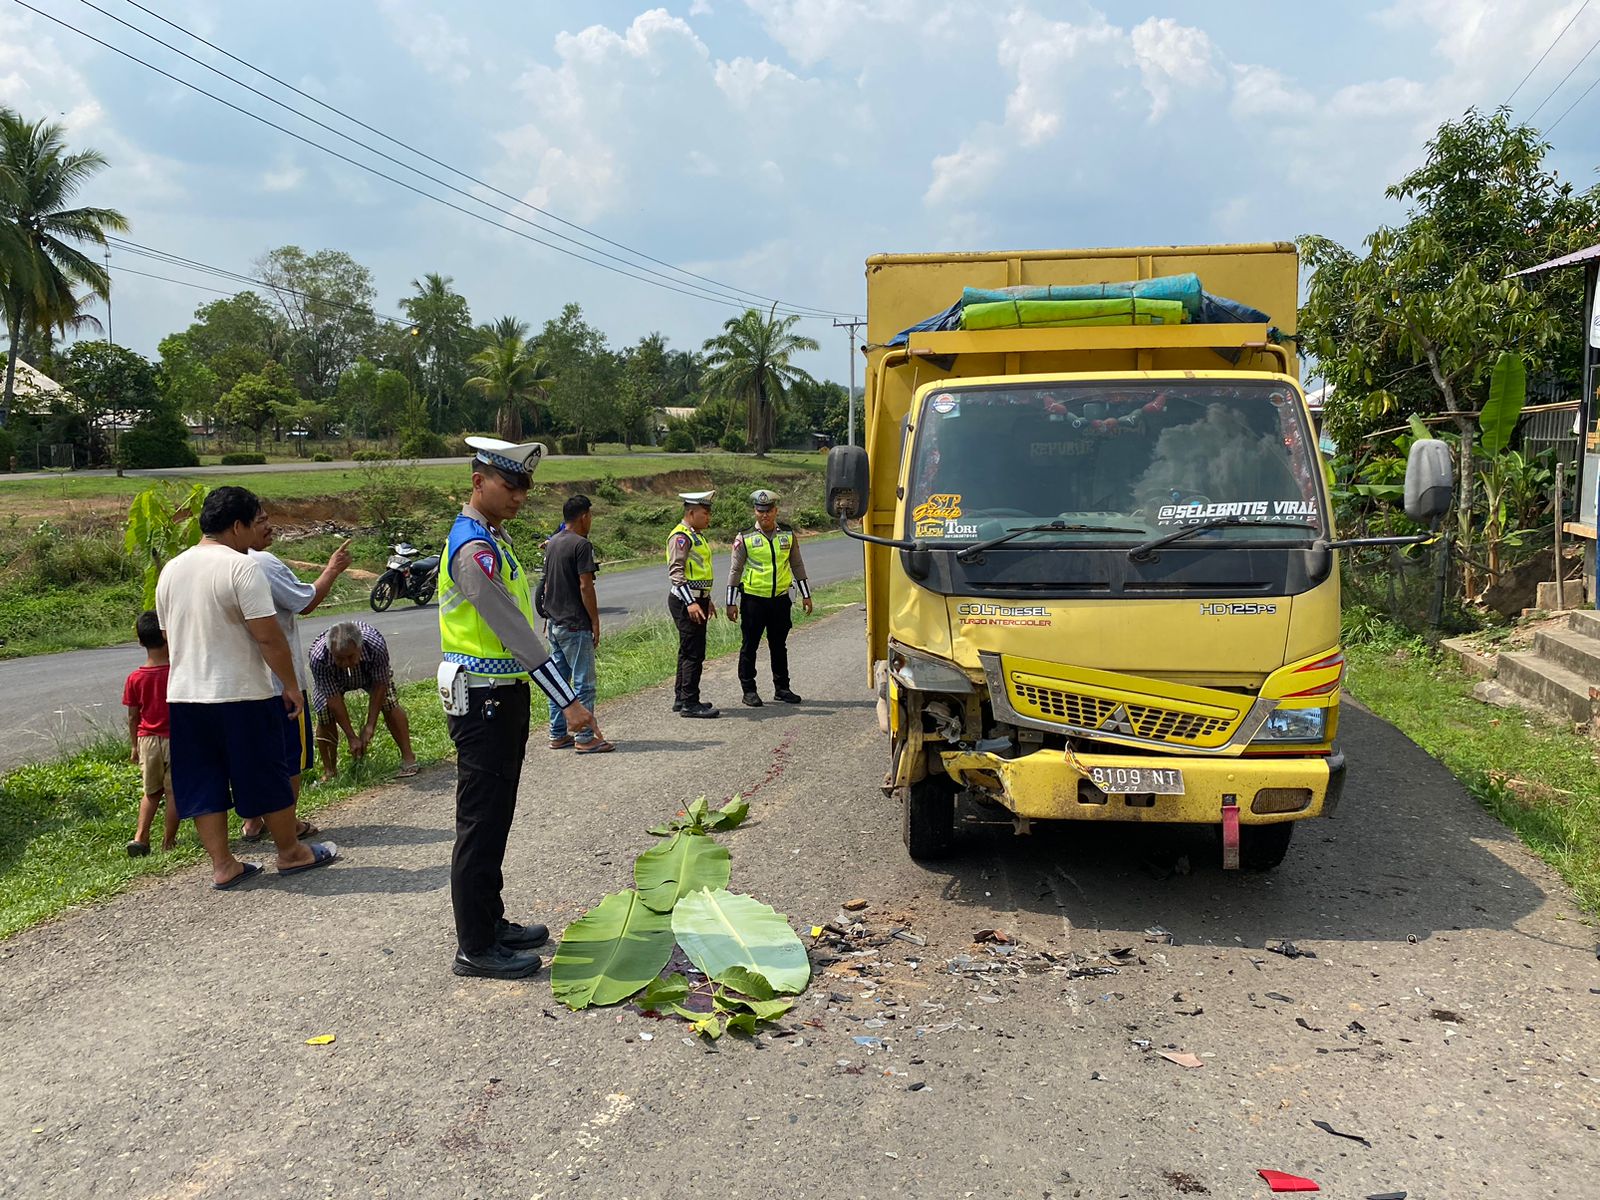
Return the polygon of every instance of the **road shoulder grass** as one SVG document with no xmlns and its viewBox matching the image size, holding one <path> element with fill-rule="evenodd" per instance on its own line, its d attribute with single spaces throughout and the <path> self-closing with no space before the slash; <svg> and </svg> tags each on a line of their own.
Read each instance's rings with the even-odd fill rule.
<svg viewBox="0 0 1600 1200">
<path fill-rule="evenodd" d="M 26 765 L 0 777 L 0 938 L 5 938 L 69 908 L 117 895 L 143 876 L 171 874 L 203 860 L 191 823 L 184 823 L 174 852 L 133 859 L 126 856 L 140 795 L 139 767 L 129 762 L 127 742 L 109 736 L 77 752 L 52 761 Z M 643 620 L 604 636 L 596 658 L 600 703 L 671 680 L 676 668 L 677 634 L 664 615 Z M 398 752 L 386 733 L 380 733 L 366 762 L 352 764 L 346 758 L 332 783 L 307 787 L 298 810 L 307 818 L 366 790 L 393 781 L 399 766 Z M 431 680 L 403 685 L 399 694 L 408 711 L 414 748 L 424 767 L 450 759 L 453 750 Z M 817 589 L 812 617 L 795 608 L 797 627 L 863 602 L 863 584 L 859 578 Z M 718 617 L 708 634 L 708 658 L 720 658 L 738 650 L 738 627 Z M 531 747 L 539 746 L 546 717 L 542 696 L 536 692 Z M 271 853 L 270 846 L 235 845 L 240 857 L 255 858 Z M 353 722 L 364 718 L 363 697 L 351 696 Z M 235 839 L 239 833 L 238 818 L 229 818 Z"/>
<path fill-rule="evenodd" d="M 1574 732 L 1571 725 L 1536 712 L 1488 707 L 1471 697 L 1472 680 L 1423 643 L 1394 638 L 1347 647 L 1347 690 L 1372 711 L 1395 726 L 1454 773 L 1481 804 L 1516 833 L 1529 848 L 1561 875 L 1588 914 L 1600 914 L 1600 779 L 1594 742 Z"/>
</svg>

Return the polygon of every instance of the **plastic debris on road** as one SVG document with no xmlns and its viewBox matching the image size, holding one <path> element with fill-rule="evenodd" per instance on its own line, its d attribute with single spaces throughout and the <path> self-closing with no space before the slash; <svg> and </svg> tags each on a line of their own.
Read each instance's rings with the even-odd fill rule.
<svg viewBox="0 0 1600 1200">
<path fill-rule="evenodd" d="M 333 1044 L 336 1040 L 336 1035 L 330 1034 L 312 1036 L 306 1040 L 305 1044 L 313 1046 L 320 1046 Z"/>
<path fill-rule="evenodd" d="M 1304 957 L 1314 959 L 1318 956 L 1314 952 L 1299 948 L 1294 942 L 1287 940 L 1279 940 L 1266 943 L 1265 947 L 1267 951 L 1279 954 L 1291 959 Z"/>
<path fill-rule="evenodd" d="M 1273 1192 L 1313 1192 L 1320 1191 L 1319 1185 L 1311 1179 L 1268 1169 L 1259 1169 L 1257 1173 L 1265 1180 Z"/>
<path fill-rule="evenodd" d="M 1365 1136 L 1340 1131 L 1336 1129 L 1327 1122 L 1320 1120 L 1314 1120 L 1310 1122 L 1316 1127 L 1333 1136 L 1357 1142 L 1369 1150 L 1373 1147 L 1371 1143 Z"/>
<path fill-rule="evenodd" d="M 1171 932 L 1159 925 L 1154 925 L 1144 930 L 1144 939 L 1147 943 L 1162 944 L 1174 944 L 1174 936 Z"/>
<path fill-rule="evenodd" d="M 1161 1050 L 1157 1052 L 1161 1057 L 1174 1064 L 1189 1069 L 1197 1069 L 1205 1066 L 1204 1061 L 1192 1053 L 1166 1050 Z"/>
</svg>

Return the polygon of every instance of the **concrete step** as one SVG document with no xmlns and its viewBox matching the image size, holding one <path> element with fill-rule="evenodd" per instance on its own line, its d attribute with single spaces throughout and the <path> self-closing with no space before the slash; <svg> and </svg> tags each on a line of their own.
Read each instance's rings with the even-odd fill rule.
<svg viewBox="0 0 1600 1200">
<path fill-rule="evenodd" d="M 1528 699 L 1534 705 L 1588 727 L 1593 719 L 1594 705 L 1589 696 L 1590 682 L 1581 675 L 1531 652 L 1502 652 L 1498 659 L 1497 680 Z"/>
<path fill-rule="evenodd" d="M 1600 611 L 1588 610 L 1574 610 L 1568 613 L 1568 627 L 1576 633 L 1595 639 L 1600 639 Z"/>
<path fill-rule="evenodd" d="M 1600 639 L 1575 632 L 1571 629 L 1547 628 L 1536 633 L 1533 645 L 1534 652 L 1547 660 L 1575 673 L 1591 683 L 1600 685 Z"/>
</svg>

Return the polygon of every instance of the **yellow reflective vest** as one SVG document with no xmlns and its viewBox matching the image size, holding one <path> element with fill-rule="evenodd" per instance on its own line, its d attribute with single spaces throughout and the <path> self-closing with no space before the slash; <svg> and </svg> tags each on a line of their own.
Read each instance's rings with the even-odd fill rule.
<svg viewBox="0 0 1600 1200">
<path fill-rule="evenodd" d="M 744 531 L 742 541 L 747 555 L 740 581 L 740 590 L 746 595 L 772 598 L 787 594 L 793 583 L 790 558 L 795 535 L 790 529 L 779 526 L 770 537 L 758 529 Z"/>
<path fill-rule="evenodd" d="M 455 518 L 440 564 L 440 592 L 439 611 L 442 657 L 447 662 L 458 663 L 474 674 L 520 679 L 530 678 L 526 668 L 509 651 L 456 585 L 451 574 L 451 562 L 457 550 L 468 541 L 488 542 L 488 547 L 474 552 L 492 556 L 492 565 L 532 627 L 535 621 L 530 583 L 508 539 L 497 538 L 485 525 L 463 514 Z"/>
</svg>

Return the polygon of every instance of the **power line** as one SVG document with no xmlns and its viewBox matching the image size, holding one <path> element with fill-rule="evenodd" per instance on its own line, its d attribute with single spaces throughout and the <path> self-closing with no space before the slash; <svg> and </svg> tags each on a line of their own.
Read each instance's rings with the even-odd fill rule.
<svg viewBox="0 0 1600 1200">
<path fill-rule="evenodd" d="M 1502 103 L 1502 107 L 1508 106 L 1511 101 L 1562 39 L 1588 5 L 1591 0 L 1584 0 L 1573 16 L 1556 36 L 1518 84 Z"/>
<path fill-rule="evenodd" d="M 404 149 L 422 159 L 518 205 L 535 212 L 566 227 L 579 231 L 587 237 L 614 247 L 638 258 L 666 268 L 671 271 L 721 288 L 770 302 L 776 298 L 716 280 L 678 266 L 603 235 L 578 223 L 566 219 L 433 156 L 411 144 L 369 124 L 343 110 L 308 93 L 250 61 L 234 54 L 135 0 L 125 0 L 129 5 L 150 17 L 282 87 L 296 95 L 389 142 Z M 808 309 L 822 315 L 850 315 L 806 305 L 794 305 L 791 307 Z M 136 31 L 150 35 L 136 26 L 128 25 Z M 301 114 L 307 120 L 314 119 Z"/>
<path fill-rule="evenodd" d="M 175 75 L 22 0 L 13 0 L 20 6 L 82 37 L 245 116 L 419 196 L 444 206 L 471 218 L 557 252 L 634 280 L 696 299 L 739 308 L 749 308 L 744 302 L 658 281 L 591 258 L 498 222 L 446 199 L 439 197 L 263 117 Z"/>
<path fill-rule="evenodd" d="M 1600 85 L 1600 76 L 1590 84 L 1554 122 L 1543 131 L 1544 136 L 1548 137 L 1567 115 L 1593 91 L 1597 85 Z"/>
<path fill-rule="evenodd" d="M 1577 70 L 1600 45 L 1600 38 L 1597 38 L 1579 60 L 1573 66 L 1561 80 L 1529 115 L 1527 119 L 1530 122 L 1565 84 Z"/>
<path fill-rule="evenodd" d="M 79 0 L 83 5 L 194 64 L 305 121 L 404 170 L 493 211 L 592 253 L 675 284 L 685 282 L 578 240 L 525 217 L 511 209 L 490 202 L 468 190 L 421 169 L 304 112 L 191 54 L 109 11 L 90 0 Z M 725 293 L 737 291 L 762 300 L 773 300 L 742 289 L 734 288 L 709 280 L 713 288 L 720 289 L 724 299 L 748 307 L 748 301 Z M 819 317 L 833 315 L 827 310 L 816 310 L 808 306 L 780 303 L 782 307 L 802 315 Z M 474 182 L 480 182 L 445 164 L 439 165 Z M 415 154 L 421 153 L 404 143 L 396 142 Z M 354 119 L 336 109 L 331 109 L 347 120 Z M 151 13 L 159 20 L 166 20 L 157 14 Z M 180 26 L 172 25 L 184 32 Z"/>
</svg>

